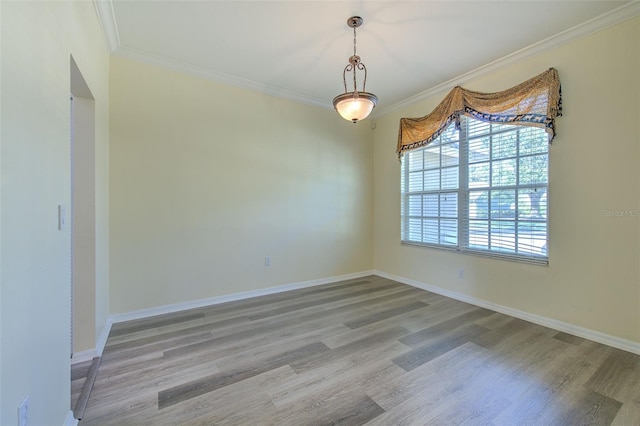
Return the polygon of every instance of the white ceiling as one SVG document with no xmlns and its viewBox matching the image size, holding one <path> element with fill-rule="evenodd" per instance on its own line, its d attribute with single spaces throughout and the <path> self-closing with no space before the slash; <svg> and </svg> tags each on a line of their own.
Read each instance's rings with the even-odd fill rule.
<svg viewBox="0 0 640 426">
<path fill-rule="evenodd" d="M 115 54 L 189 72 L 274 95 L 329 107 L 334 96 L 343 92 L 342 71 L 353 51 L 353 35 L 345 20 L 352 15 L 362 16 L 365 22 L 357 31 L 357 52 L 368 69 L 367 90 L 379 96 L 378 109 L 390 110 L 409 98 L 441 85 L 463 82 L 470 72 L 542 50 L 607 26 L 639 13 L 638 1 L 451 1 L 279 1 L 95 0 L 111 52 Z M 532 74 L 545 70 L 532 70 Z"/>
</svg>

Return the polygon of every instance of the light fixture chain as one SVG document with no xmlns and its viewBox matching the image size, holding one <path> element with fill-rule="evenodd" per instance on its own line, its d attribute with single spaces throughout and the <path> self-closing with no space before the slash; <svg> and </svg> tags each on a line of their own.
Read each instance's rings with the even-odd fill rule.
<svg viewBox="0 0 640 426">
<path fill-rule="evenodd" d="M 356 42 L 357 44 L 356 37 L 356 28 L 354 25 L 353 29 L 354 37 L 354 44 L 353 55 L 356 56 Z"/>
<path fill-rule="evenodd" d="M 357 97 L 358 92 L 357 90 L 357 86 L 356 71 L 357 65 L 355 62 L 353 65 L 353 75 L 354 93 L 354 97 Z M 356 52 L 356 26 L 353 27 L 354 38 L 354 42 L 353 57 L 355 58 L 357 57 Z"/>
</svg>

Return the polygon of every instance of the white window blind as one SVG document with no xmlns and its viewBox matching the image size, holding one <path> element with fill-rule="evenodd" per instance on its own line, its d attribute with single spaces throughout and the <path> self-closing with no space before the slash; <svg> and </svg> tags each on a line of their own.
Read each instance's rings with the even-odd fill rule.
<svg viewBox="0 0 640 426">
<path fill-rule="evenodd" d="M 548 184 L 548 137 L 545 131 L 538 128 L 488 123 L 462 116 L 460 132 L 452 125 L 432 143 L 423 148 L 407 152 L 403 158 L 401 170 L 401 234 L 403 243 L 418 244 L 547 264 L 548 216 L 547 198 Z"/>
</svg>

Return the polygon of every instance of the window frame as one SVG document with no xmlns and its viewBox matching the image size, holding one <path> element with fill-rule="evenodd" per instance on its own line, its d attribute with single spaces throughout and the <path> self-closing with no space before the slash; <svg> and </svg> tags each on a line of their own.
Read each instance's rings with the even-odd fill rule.
<svg viewBox="0 0 640 426">
<path fill-rule="evenodd" d="M 423 186 L 422 191 L 408 191 L 410 168 L 407 157 L 412 153 L 429 149 L 432 144 L 407 152 L 402 160 L 401 171 L 401 244 L 424 247 L 532 264 L 548 265 L 549 259 L 549 164 L 550 144 L 547 144 L 546 151 L 522 154 L 520 146 L 522 144 L 521 131 L 536 128 L 509 123 L 488 123 L 473 117 L 462 116 L 458 132 L 458 189 L 440 189 L 436 191 L 425 191 Z M 444 191 L 457 193 L 457 245 L 409 240 L 411 214 L 409 208 L 409 199 L 410 195 L 440 194 Z M 487 221 L 487 229 L 491 230 L 492 222 L 501 222 L 493 218 L 490 197 L 487 201 L 489 211 L 486 219 L 470 218 L 470 194 L 474 191 L 490 191 L 511 190 L 515 192 L 515 202 L 513 223 L 514 235 L 514 251 L 501 251 L 491 248 L 492 232 L 487 232 L 487 249 L 472 247 L 469 233 L 471 220 Z M 488 186 L 473 187 L 469 181 L 469 166 L 483 161 L 471 161 L 469 154 L 470 147 L 469 124 L 475 121 L 491 125 L 509 126 L 517 129 L 500 129 L 494 132 L 490 126 L 490 132 L 484 135 L 491 138 L 487 163 L 491 172 L 493 161 L 514 160 L 517 165 L 515 170 L 516 182 L 512 185 L 494 185 L 490 178 Z M 547 197 L 544 220 L 521 219 L 519 215 L 520 208 L 518 204 L 520 190 L 544 188 Z M 527 222 L 533 227 L 535 223 L 545 224 L 544 250 L 543 254 L 519 254 L 516 248 L 520 242 L 518 237 L 520 225 Z M 520 184 L 520 163 L 522 159 L 536 156 L 546 155 L 547 175 L 544 183 L 536 183 Z M 517 141 L 514 156 L 498 158 L 493 158 L 493 135 L 509 134 L 515 130 L 517 134 Z M 440 144 L 443 135 L 439 135 L 433 142 Z M 424 228 L 422 228 L 421 240 L 424 240 Z M 421 218 L 425 218 L 423 204 Z M 442 170 L 441 162 L 437 170 Z M 423 172 L 426 170 L 423 159 Z M 438 221 L 442 219 L 439 211 Z M 442 238 L 438 234 L 438 242 Z M 506 223 L 506 218 L 501 220 Z"/>
</svg>

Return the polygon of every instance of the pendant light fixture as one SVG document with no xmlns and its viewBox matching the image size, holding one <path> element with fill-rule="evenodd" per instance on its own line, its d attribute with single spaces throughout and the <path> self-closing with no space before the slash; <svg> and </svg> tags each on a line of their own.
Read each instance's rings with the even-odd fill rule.
<svg viewBox="0 0 640 426">
<path fill-rule="evenodd" d="M 354 123 L 366 118 L 370 114 L 377 103 L 378 99 L 374 94 L 366 92 L 366 81 L 367 71 L 365 66 L 361 61 L 360 57 L 356 53 L 356 28 L 362 25 L 363 19 L 358 16 L 352 16 L 347 21 L 347 25 L 353 29 L 354 40 L 353 55 L 349 59 L 349 64 L 344 68 L 343 75 L 343 80 L 345 93 L 336 96 L 333 100 L 334 107 L 341 117 Z M 364 71 L 364 77 L 362 87 L 362 92 L 357 90 L 356 70 Z M 353 71 L 353 91 L 347 92 L 346 74 Z"/>
</svg>

